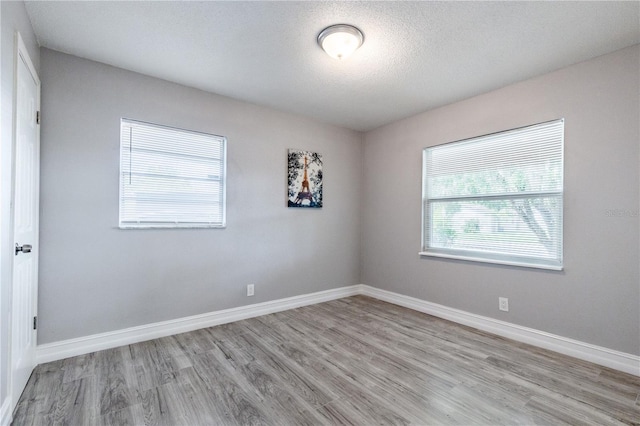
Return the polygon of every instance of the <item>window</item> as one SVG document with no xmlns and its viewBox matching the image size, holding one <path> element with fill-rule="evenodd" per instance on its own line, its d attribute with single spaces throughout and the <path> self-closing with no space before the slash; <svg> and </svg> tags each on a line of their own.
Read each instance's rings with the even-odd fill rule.
<svg viewBox="0 0 640 426">
<path fill-rule="evenodd" d="M 434 256 L 560 270 L 562 265 L 563 199 L 563 153 L 564 119 L 427 148 L 423 151 L 423 246 L 421 255 Z"/>
<path fill-rule="evenodd" d="M 225 227 L 225 217 L 226 139 L 223 137 L 130 120 L 122 118 L 121 123 L 119 227 L 123 228 L 186 227 Z"/>
</svg>

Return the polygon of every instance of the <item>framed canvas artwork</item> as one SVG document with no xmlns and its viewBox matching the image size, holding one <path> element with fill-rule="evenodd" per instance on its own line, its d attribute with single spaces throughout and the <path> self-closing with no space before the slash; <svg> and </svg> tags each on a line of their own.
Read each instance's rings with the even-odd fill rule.
<svg viewBox="0 0 640 426">
<path fill-rule="evenodd" d="M 323 184 L 322 155 L 315 152 L 291 149 L 288 150 L 288 206 L 296 208 L 321 208 L 323 205 Z"/>
</svg>

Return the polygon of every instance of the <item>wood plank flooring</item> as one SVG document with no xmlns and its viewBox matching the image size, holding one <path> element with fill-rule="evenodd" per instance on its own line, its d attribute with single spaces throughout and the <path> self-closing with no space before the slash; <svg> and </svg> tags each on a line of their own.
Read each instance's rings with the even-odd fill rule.
<svg viewBox="0 0 640 426">
<path fill-rule="evenodd" d="M 640 425 L 640 378 L 506 339 L 363 296 L 357 296 L 44 364 L 36 368 L 16 408 L 13 425 L 309 425 L 342 424 L 360 425 L 453 424 L 546 424 Z"/>
</svg>

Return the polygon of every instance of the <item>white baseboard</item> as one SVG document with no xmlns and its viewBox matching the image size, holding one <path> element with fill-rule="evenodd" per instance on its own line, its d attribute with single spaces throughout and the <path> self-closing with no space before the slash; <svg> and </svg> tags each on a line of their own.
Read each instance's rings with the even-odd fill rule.
<svg viewBox="0 0 640 426">
<path fill-rule="evenodd" d="M 455 309 L 426 301 L 373 287 L 361 285 L 361 294 L 435 316 L 484 331 L 543 348 L 635 375 L 640 377 L 640 356 L 625 353 L 537 330 Z"/>
<path fill-rule="evenodd" d="M 372 297 L 491 333 L 574 357 L 635 375 L 640 377 L 640 357 L 541 331 L 455 309 L 412 297 L 361 284 L 229 309 L 98 334 L 57 342 L 39 345 L 36 350 L 36 360 L 38 364 L 97 351 L 135 343 L 254 317 L 360 294 Z"/>
<path fill-rule="evenodd" d="M 10 409 L 11 405 L 11 401 L 10 397 L 6 397 L 1 406 L 0 407 L 0 426 L 9 426 L 11 421 L 11 411 Z"/>
<path fill-rule="evenodd" d="M 228 309 L 140 326 L 40 345 L 36 349 L 36 360 L 38 364 L 62 359 L 102 350 L 195 330 L 286 310 L 360 294 L 361 288 L 360 284 L 318 292 Z"/>
</svg>

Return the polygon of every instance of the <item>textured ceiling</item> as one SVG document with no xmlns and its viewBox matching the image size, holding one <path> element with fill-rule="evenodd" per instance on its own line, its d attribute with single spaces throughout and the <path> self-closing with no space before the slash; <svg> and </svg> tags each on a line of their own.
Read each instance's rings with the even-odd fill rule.
<svg viewBox="0 0 640 426">
<path fill-rule="evenodd" d="M 368 130 L 422 111 L 476 95 L 640 42 L 640 2 L 172 2 L 27 2 L 26 7 L 40 44 L 45 47 L 238 99 L 312 117 L 317 120 L 357 130 Z M 330 59 L 316 44 L 316 36 L 324 27 L 338 23 L 352 23 L 365 33 L 365 44 L 345 62 Z"/>
</svg>

